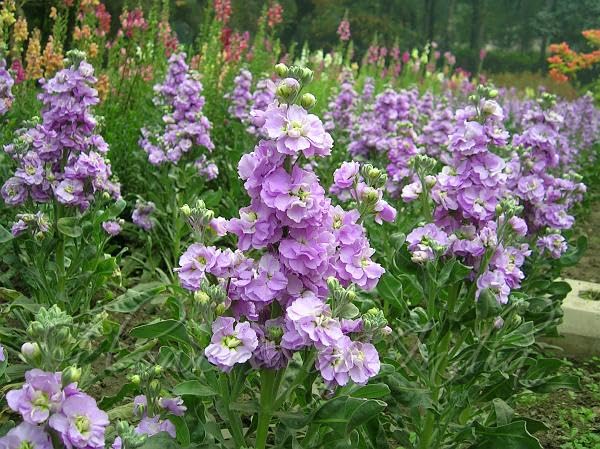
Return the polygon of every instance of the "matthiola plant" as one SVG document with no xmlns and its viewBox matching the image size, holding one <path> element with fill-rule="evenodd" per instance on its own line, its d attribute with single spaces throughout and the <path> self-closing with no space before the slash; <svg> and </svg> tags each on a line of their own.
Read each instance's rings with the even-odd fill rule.
<svg viewBox="0 0 600 449">
<path fill-rule="evenodd" d="M 56 73 L 53 78 L 41 81 L 42 87 L 39 99 L 42 103 L 41 117 L 25 123 L 16 133 L 12 143 L 5 145 L 4 150 L 15 162 L 14 174 L 4 182 L 1 191 L 4 203 L 19 210 L 9 235 L 6 231 L 2 234 L 3 241 L 13 240 L 15 253 L 27 274 L 23 294 L 33 296 L 39 304 L 61 304 L 71 312 L 89 308 L 93 299 L 116 268 L 116 260 L 103 252 L 110 237 L 102 228 L 103 223 L 115 219 L 125 205 L 120 198 L 119 185 L 112 177 L 110 163 L 106 156 L 109 147 L 98 131 L 98 117 L 94 116 L 92 108 L 98 103 L 97 91 L 92 87 L 95 82 L 93 67 L 85 61 L 83 54 L 74 50 L 70 55 L 70 66 Z"/>
<path fill-rule="evenodd" d="M 225 418 L 233 436 L 235 447 L 243 447 L 253 440 L 253 447 L 264 448 L 273 436 L 269 431 L 271 421 L 282 407 L 291 410 L 296 402 L 293 393 L 302 386 L 309 395 L 315 380 L 314 369 L 320 373 L 323 387 L 331 390 L 338 400 L 352 400 L 344 394 L 366 383 L 380 372 L 380 357 L 374 344 L 384 332 L 386 321 L 378 310 L 360 311 L 359 290 L 372 291 L 385 270 L 375 260 L 363 223 L 369 216 L 393 220 L 395 212 L 387 203 L 383 206 L 376 189 L 357 179 L 349 185 L 357 192 L 355 209 L 346 210 L 331 203 L 308 161 L 329 155 L 333 142 L 319 118 L 307 111 L 316 102 L 313 94 L 300 92 L 313 76 L 310 70 L 297 67 L 285 68 L 285 75 L 277 88 L 278 98 L 265 110 L 262 134 L 268 136 L 257 144 L 253 152 L 243 156 L 239 164 L 239 174 L 250 197 L 250 204 L 240 209 L 239 217 L 223 223 L 223 231 L 237 238 L 237 248 L 231 249 L 207 244 L 206 228 L 212 228 L 211 213 L 201 206 L 187 211 L 200 240 L 185 251 L 176 270 L 182 285 L 202 307 L 204 319 L 210 319 L 210 339 L 204 349 L 205 358 L 221 372 L 216 386 L 225 399 Z M 241 395 L 244 386 L 251 388 L 256 381 L 260 384 L 259 410 L 251 419 L 256 436 L 244 435 L 239 415 L 231 412 L 232 403 Z M 314 430 L 315 422 L 304 437 L 305 444 L 315 444 L 321 437 Z M 217 380 L 212 373 L 205 381 Z M 296 440 L 300 435 L 293 434 L 288 437 Z M 368 406 L 381 407 L 377 401 Z"/>
<path fill-rule="evenodd" d="M 159 190 L 146 193 L 144 200 L 139 200 L 132 215 L 133 222 L 144 231 L 152 231 L 161 247 L 162 259 L 153 260 L 156 255 L 151 252 L 148 256 L 150 266 L 160 266 L 162 261 L 166 266 L 167 279 L 172 273 L 183 235 L 184 221 L 179 219 L 179 207 L 204 190 L 206 183 L 218 177 L 218 166 L 207 158 L 206 154 L 197 154 L 196 149 L 203 146 L 210 153 L 215 147 L 210 135 L 212 125 L 203 112 L 205 100 L 202 94 L 202 86 L 197 72 L 191 70 L 186 62 L 186 53 L 177 53 L 170 56 L 167 73 L 163 82 L 154 86 L 155 96 L 153 101 L 163 114 L 159 125 L 142 128 L 139 144 L 148 155 L 149 162 L 154 166 L 150 171 Z M 166 222 L 172 218 L 176 219 L 174 223 Z"/>
<path fill-rule="evenodd" d="M 389 377 L 390 388 L 400 396 L 391 407 L 421 407 L 422 411 L 397 437 L 407 445 L 420 448 L 455 447 L 501 441 L 508 434 L 535 443 L 528 422 L 514 413 L 509 404 L 512 395 L 521 389 L 542 390 L 558 378 L 572 384 L 573 379 L 563 379 L 549 363 L 529 357 L 536 336 L 557 322 L 558 316 L 546 312 L 544 301 L 561 300 L 562 282 L 549 283 L 549 299 L 539 299 L 529 294 L 527 261 L 537 247 L 542 248 L 542 257 L 553 257 L 565 248 L 565 242 L 559 237 L 545 236 L 538 244 L 528 213 L 511 182 L 512 171 L 510 137 L 504 126 L 504 112 L 495 99 L 496 89 L 481 87 L 470 97 L 470 104 L 456 111 L 453 130 L 448 139 L 449 164 L 444 165 L 429 156 L 415 155 L 410 162 L 415 181 L 404 186 L 402 194 L 403 201 L 416 203 L 422 221 L 406 235 L 396 234 L 395 238 L 406 243 L 397 251 L 388 253 L 386 263 L 391 268 L 376 288 L 384 300 L 393 307 L 396 324 L 408 338 L 395 340 L 389 362 L 397 368 Z M 508 390 L 498 392 L 498 384 L 506 382 Z"/>
</svg>

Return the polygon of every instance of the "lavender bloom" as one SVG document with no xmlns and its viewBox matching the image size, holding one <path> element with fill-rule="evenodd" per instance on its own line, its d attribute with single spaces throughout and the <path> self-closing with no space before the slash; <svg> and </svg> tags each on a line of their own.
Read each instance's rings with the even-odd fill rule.
<svg viewBox="0 0 600 449">
<path fill-rule="evenodd" d="M 11 107 L 14 100 L 14 97 L 11 90 L 14 84 L 14 80 L 6 68 L 6 62 L 3 58 L 0 62 L 0 116 L 6 114 Z"/>
<path fill-rule="evenodd" d="M 23 422 L 8 432 L 4 437 L 0 438 L 0 449 L 52 449 L 53 447 L 50 437 L 41 427 L 27 422 Z"/>
<path fill-rule="evenodd" d="M 104 437 L 106 428 L 109 424 L 108 415 L 97 407 L 96 401 L 89 396 L 83 393 L 79 393 L 66 398 L 63 403 L 61 411 L 51 416 L 49 422 L 50 427 L 59 432 L 62 441 L 68 449 L 74 448 L 89 449 L 97 449 L 104 448 Z"/>
<path fill-rule="evenodd" d="M 510 288 L 506 282 L 504 274 L 498 270 L 493 271 L 487 271 L 477 279 L 477 285 L 476 298 L 478 298 L 484 289 L 489 289 L 495 296 L 499 304 L 506 304 L 508 301 L 508 296 L 510 292 Z"/>
<path fill-rule="evenodd" d="M 412 260 L 419 263 L 434 260 L 436 253 L 442 253 L 449 245 L 449 240 L 448 235 L 431 222 L 423 227 L 415 228 L 412 232 L 407 235 L 408 249 L 413 255 Z"/>
<path fill-rule="evenodd" d="M 117 221 L 107 221 L 102 223 L 103 228 L 110 236 L 114 236 L 118 235 L 121 231 L 121 224 Z"/>
<path fill-rule="evenodd" d="M 551 234 L 538 239 L 536 244 L 540 252 L 548 252 L 552 258 L 557 259 L 561 257 L 567 250 L 568 246 L 563 236 L 559 234 Z"/>
<path fill-rule="evenodd" d="M 337 320 L 332 318 L 330 308 L 319 299 L 313 295 L 308 295 L 297 299 L 287 308 L 286 317 L 291 323 L 294 331 L 304 338 L 323 346 L 330 346 L 343 336 L 340 324 Z M 300 349 L 290 344 L 290 336 L 288 331 L 283 337 L 282 346 L 291 349 Z"/>
<path fill-rule="evenodd" d="M 172 414 L 176 416 L 183 416 L 187 408 L 184 404 L 182 398 L 178 397 L 172 398 L 159 398 L 159 406 Z"/>
<path fill-rule="evenodd" d="M 185 61 L 186 53 L 177 53 L 170 56 L 168 72 L 163 83 L 153 87 L 156 93 L 154 101 L 157 106 L 164 107 L 165 113 L 162 118 L 163 124 L 155 129 L 145 128 L 141 129 L 142 137 L 139 142 L 140 146 L 148 153 L 150 163 L 154 165 L 169 163 L 177 164 L 183 155 L 191 151 L 194 145 L 204 146 L 207 150 L 212 151 L 214 146 L 209 134 L 212 127 L 211 122 L 201 113 L 206 99 L 201 95 L 202 85 L 196 74 L 190 73 L 189 68 Z"/>
<path fill-rule="evenodd" d="M 120 196 L 118 185 L 111 181 L 111 167 L 105 155 L 108 150 L 108 146 L 102 137 L 96 133 L 97 122 L 90 109 L 99 102 L 97 91 L 91 87 L 96 81 L 93 75 L 93 67 L 84 60 L 75 65 L 60 71 L 50 80 L 42 80 L 42 93 L 38 96 L 43 105 L 41 113 L 41 123 L 27 129 L 18 130 L 14 142 L 4 147 L 5 151 L 19 164 L 14 176 L 7 181 L 1 190 L 5 202 L 10 205 L 21 205 L 29 196 L 36 202 L 47 202 L 54 198 L 60 203 L 84 209 L 88 207 L 97 192 L 107 192 L 116 198 Z"/>
<path fill-rule="evenodd" d="M 229 114 L 243 122 L 247 120 L 249 116 L 250 103 L 252 99 L 251 89 L 252 81 L 252 73 L 243 67 L 234 79 L 234 87 L 233 91 L 225 96 L 226 99 L 230 100 L 231 104 L 228 109 Z"/>
<path fill-rule="evenodd" d="M 211 339 L 211 344 L 205 349 L 205 354 L 210 362 L 216 365 L 223 371 L 228 372 L 237 363 L 243 363 L 250 359 L 253 351 L 257 348 L 258 342 L 256 333 L 247 322 L 241 323 L 237 323 L 234 329 L 235 319 L 228 317 L 218 317 L 212 324 L 213 335 Z"/>
<path fill-rule="evenodd" d="M 151 214 L 155 211 L 156 207 L 153 202 L 143 202 L 138 200 L 135 208 L 132 214 L 132 222 L 142 229 L 146 231 L 150 230 L 154 227 L 154 223 L 151 219 Z"/>
<path fill-rule="evenodd" d="M 24 421 L 31 424 L 39 424 L 45 422 L 49 417 L 52 412 L 56 412 L 60 410 L 64 397 L 62 389 L 60 373 L 50 373 L 42 371 L 38 369 L 33 369 L 25 373 L 25 382 L 21 389 L 9 391 L 6 396 L 7 402 L 10 408 L 22 416 Z"/>
<path fill-rule="evenodd" d="M 0 344 L 0 362 L 4 362 L 7 360 L 7 356 L 5 347 L 4 346 Z"/>
<path fill-rule="evenodd" d="M 331 136 L 326 132 L 320 120 L 314 114 L 310 114 L 298 105 L 283 105 L 275 108 L 268 109 L 265 114 L 265 130 L 269 137 L 277 142 L 277 150 L 281 153 L 287 155 L 294 155 L 301 152 L 307 157 L 311 157 L 316 155 L 323 156 L 330 154 L 333 143 Z"/>
<path fill-rule="evenodd" d="M 151 436 L 155 435 L 161 432 L 165 432 L 169 434 L 172 438 L 176 438 L 176 429 L 173 423 L 169 419 L 161 420 L 158 415 L 153 417 L 144 417 L 139 423 L 137 427 L 136 425 L 135 431 L 137 434 Z"/>
</svg>

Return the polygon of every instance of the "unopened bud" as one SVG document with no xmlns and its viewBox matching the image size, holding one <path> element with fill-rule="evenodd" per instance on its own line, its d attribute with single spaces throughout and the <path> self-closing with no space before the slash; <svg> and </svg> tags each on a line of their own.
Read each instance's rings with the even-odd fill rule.
<svg viewBox="0 0 600 449">
<path fill-rule="evenodd" d="M 80 380 L 82 372 L 81 368 L 80 368 L 73 366 L 66 367 L 62 372 L 61 378 L 63 387 L 69 385 L 69 384 L 78 382 Z"/>
<path fill-rule="evenodd" d="M 215 314 L 219 316 L 226 312 L 226 308 L 225 304 L 221 303 L 215 307 Z"/>
<path fill-rule="evenodd" d="M 158 396 L 158 395 L 160 392 L 161 386 L 159 381 L 155 379 L 151 381 L 149 385 L 150 391 L 151 391 L 153 396 Z"/>
<path fill-rule="evenodd" d="M 499 316 L 495 318 L 494 323 L 494 327 L 497 329 L 499 329 L 503 327 L 504 325 L 504 321 L 502 317 Z"/>
<path fill-rule="evenodd" d="M 192 210 L 188 204 L 184 204 L 180 209 L 180 210 L 184 216 L 188 217 L 192 214 Z"/>
<path fill-rule="evenodd" d="M 308 83 L 308 82 L 312 81 L 313 77 L 313 71 L 305 67 L 306 68 L 302 68 L 301 76 L 304 83 Z"/>
<path fill-rule="evenodd" d="M 132 375 L 130 378 L 131 383 L 135 385 L 139 385 L 141 382 L 141 378 L 140 376 L 136 374 L 137 375 Z"/>
<path fill-rule="evenodd" d="M 424 178 L 426 186 L 429 188 L 433 187 L 436 183 L 437 181 L 436 177 L 431 175 L 428 175 Z"/>
<path fill-rule="evenodd" d="M 496 98 L 498 95 L 498 90 L 496 89 L 491 89 L 488 94 L 490 98 Z"/>
<path fill-rule="evenodd" d="M 32 359 L 38 357 L 41 353 L 40 349 L 38 344 L 34 342 L 25 342 L 21 347 L 21 352 L 23 356 L 27 359 L 31 358 Z"/>
<path fill-rule="evenodd" d="M 292 78 L 286 78 L 280 82 L 276 89 L 276 95 L 285 100 L 292 100 L 299 91 L 300 89 L 300 84 L 296 79 Z"/>
<path fill-rule="evenodd" d="M 316 99 L 314 95 L 310 93 L 306 93 L 302 95 L 300 102 L 301 106 L 308 110 L 315 106 L 317 100 Z"/>
<path fill-rule="evenodd" d="M 158 375 L 157 376 L 161 374 L 163 370 L 161 365 L 155 365 L 153 371 L 154 371 L 154 375 Z"/>
<path fill-rule="evenodd" d="M 210 301 L 210 297 L 206 292 L 202 291 L 199 290 L 194 293 L 194 300 L 201 305 L 205 305 L 209 303 Z"/>
<path fill-rule="evenodd" d="M 110 198 L 110 194 L 107 192 L 103 192 L 102 194 L 102 198 L 105 200 L 109 200 Z"/>
<path fill-rule="evenodd" d="M 275 72 L 279 77 L 284 78 L 288 73 L 288 68 L 285 64 L 281 63 L 275 65 Z"/>
</svg>

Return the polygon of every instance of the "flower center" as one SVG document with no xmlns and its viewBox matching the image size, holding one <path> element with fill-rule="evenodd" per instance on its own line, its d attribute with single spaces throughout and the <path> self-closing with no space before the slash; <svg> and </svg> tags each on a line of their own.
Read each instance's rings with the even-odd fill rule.
<svg viewBox="0 0 600 449">
<path fill-rule="evenodd" d="M 306 191 L 302 188 L 301 188 L 297 191 L 296 195 L 300 200 L 305 201 L 307 200 L 310 195 L 310 191 Z"/>
<path fill-rule="evenodd" d="M 26 167 L 25 170 L 28 175 L 32 175 L 35 174 L 36 170 L 37 169 L 33 166 L 30 165 Z"/>
<path fill-rule="evenodd" d="M 222 342 L 223 346 L 224 346 L 229 349 L 233 349 L 240 345 L 242 343 L 241 340 L 236 337 L 232 335 L 228 335 L 223 338 Z"/>
<path fill-rule="evenodd" d="M 339 216 L 335 216 L 333 222 L 333 228 L 336 229 L 340 229 L 342 226 L 342 218 Z"/>
<path fill-rule="evenodd" d="M 366 258 L 362 258 L 361 262 L 361 266 L 364 268 L 368 266 L 369 265 L 369 261 L 368 258 L 364 257 Z"/>
<path fill-rule="evenodd" d="M 40 392 L 39 393 L 36 398 L 32 401 L 32 403 L 35 407 L 44 408 L 49 408 L 49 399 L 46 393 Z"/>
<path fill-rule="evenodd" d="M 84 416 L 77 416 L 75 419 L 75 426 L 80 433 L 82 434 L 87 433 L 90 429 L 90 421 L 88 417 Z"/>
<path fill-rule="evenodd" d="M 35 449 L 35 447 L 33 443 L 27 440 L 23 440 L 18 447 L 18 449 Z"/>
<path fill-rule="evenodd" d="M 202 265 L 206 265 L 207 260 L 206 259 L 206 258 L 202 256 L 198 256 L 197 261 Z"/>
<path fill-rule="evenodd" d="M 71 185 L 67 185 L 64 190 L 68 193 L 71 194 L 74 192 L 74 187 Z"/>
</svg>

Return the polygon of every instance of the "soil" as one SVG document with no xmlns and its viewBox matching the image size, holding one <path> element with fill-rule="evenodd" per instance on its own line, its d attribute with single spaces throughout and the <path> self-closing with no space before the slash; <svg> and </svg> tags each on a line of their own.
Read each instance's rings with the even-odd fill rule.
<svg viewBox="0 0 600 449">
<path fill-rule="evenodd" d="M 560 390 L 545 394 L 524 394 L 518 399 L 516 410 L 520 415 L 543 421 L 549 429 L 535 434 L 545 449 L 600 449 L 600 358 L 596 357 L 586 361 L 569 361 L 568 366 L 564 368 L 565 372 L 576 375 L 580 378 L 581 386 L 580 391 L 566 390 Z"/>
</svg>

